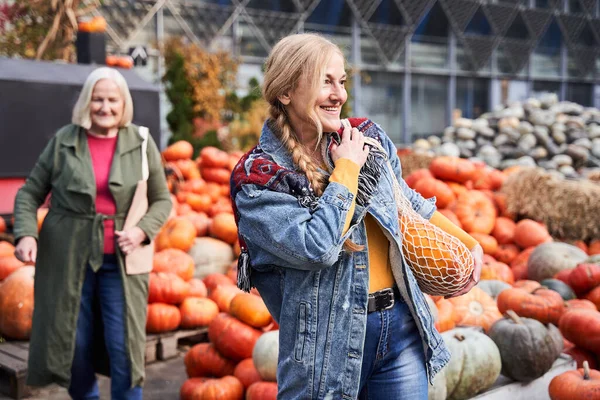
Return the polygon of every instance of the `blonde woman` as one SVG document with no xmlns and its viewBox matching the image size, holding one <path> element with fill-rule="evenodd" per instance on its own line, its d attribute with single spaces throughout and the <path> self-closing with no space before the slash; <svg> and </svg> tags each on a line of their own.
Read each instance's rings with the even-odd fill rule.
<svg viewBox="0 0 600 400">
<path fill-rule="evenodd" d="M 137 183 L 142 178 L 143 140 L 136 126 L 132 124 L 133 108 L 131 96 L 124 77 L 116 70 L 103 67 L 95 70 L 88 76 L 73 111 L 72 123 L 60 129 L 44 149 L 26 182 L 16 195 L 14 232 L 16 243 L 15 255 L 23 261 L 36 264 L 35 303 L 30 349 L 27 384 L 34 386 L 43 386 L 54 382 L 67 387 L 72 399 L 99 399 L 95 372 L 110 369 L 112 399 L 142 399 L 142 384 L 144 376 L 145 327 L 148 289 L 148 273 L 126 275 L 124 267 L 124 256 L 153 238 L 166 219 L 172 207 L 158 149 L 151 137 L 147 136 L 148 184 L 149 210 L 135 227 L 122 232 L 124 218 L 128 212 Z M 49 193 L 51 205 L 38 237 L 36 211 Z"/>
<path fill-rule="evenodd" d="M 389 173 L 386 169 L 373 168 L 381 154 L 364 144 L 366 136 L 377 140 L 385 150 L 405 194 L 419 214 L 461 239 L 475 253 L 476 265 L 469 284 L 456 294 L 466 293 L 479 279 L 482 253 L 476 241 L 435 211 L 435 205 L 407 187 L 401 177 L 401 169 L 394 145 L 381 128 L 368 119 L 350 118 L 351 127 L 341 127 L 340 110 L 347 98 L 344 58 L 338 47 L 322 37 L 312 34 L 299 34 L 284 38 L 274 47 L 267 61 L 262 94 L 270 106 L 270 116 L 264 125 L 259 144 L 241 159 L 232 174 L 232 192 L 242 252 L 238 266 L 238 285 L 246 290 L 255 285 L 280 327 L 280 342 L 277 378 L 280 399 L 427 399 L 428 381 L 448 362 L 449 354 L 434 324 L 430 311 L 413 275 L 400 258 L 390 258 L 391 248 L 400 251 L 398 218 Z M 402 277 L 397 284 L 392 273 L 391 263 L 401 263 Z"/>
</svg>

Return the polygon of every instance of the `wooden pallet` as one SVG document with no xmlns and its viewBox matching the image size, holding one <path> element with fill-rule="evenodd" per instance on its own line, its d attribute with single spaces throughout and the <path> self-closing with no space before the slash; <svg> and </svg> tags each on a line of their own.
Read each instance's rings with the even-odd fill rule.
<svg viewBox="0 0 600 400">
<path fill-rule="evenodd" d="M 27 372 L 27 363 L 29 352 L 29 342 L 25 341 L 9 341 L 0 343 L 0 394 L 6 395 L 14 399 L 22 399 L 33 393 L 32 389 L 25 385 Z M 145 353 L 145 363 L 147 364 L 172 358 L 178 355 L 178 346 L 185 346 L 208 341 L 208 328 L 198 328 L 200 329 L 180 330 L 166 333 L 156 334 L 147 334 Z"/>
<path fill-rule="evenodd" d="M 12 341 L 0 343 L 0 393 L 7 395 L 15 399 L 21 399 L 30 394 L 30 390 L 25 384 L 27 369 L 27 362 L 29 351 L 29 342 L 19 341 Z"/>
<path fill-rule="evenodd" d="M 208 330 L 205 326 L 204 328 L 185 330 L 180 330 L 158 334 L 148 334 L 146 342 L 145 360 L 146 364 L 158 361 L 166 360 L 174 357 L 178 355 L 178 346 L 191 345 L 208 341 Z"/>
</svg>

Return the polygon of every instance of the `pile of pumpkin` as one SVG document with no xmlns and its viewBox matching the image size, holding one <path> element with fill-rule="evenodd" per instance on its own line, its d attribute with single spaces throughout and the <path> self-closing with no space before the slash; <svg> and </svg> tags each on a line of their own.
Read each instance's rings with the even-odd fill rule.
<svg viewBox="0 0 600 400">
<path fill-rule="evenodd" d="M 187 351 L 184 361 L 188 378 L 181 387 L 180 398 L 184 400 L 204 398 L 243 399 L 258 399 L 265 400 L 276 399 L 277 393 L 276 375 L 279 337 L 278 325 L 274 322 L 267 308 L 257 292 L 246 293 L 239 290 L 230 277 L 236 273 L 233 265 L 228 275 L 216 273 L 206 276 L 204 281 L 208 290 L 208 297 L 213 300 L 218 309 L 208 325 L 208 334 L 209 342 L 197 344 Z"/>
<path fill-rule="evenodd" d="M 596 339 L 600 334 L 600 264 L 600 241 L 567 243 L 554 241 L 543 224 L 527 219 L 518 221 L 506 211 L 503 195 L 498 191 L 507 175 L 513 173 L 517 168 L 501 171 L 463 159 L 451 157 L 439 157 L 432 160 L 428 169 L 419 169 L 405 177 L 407 184 L 426 197 L 436 196 L 436 205 L 442 213 L 477 239 L 484 250 L 484 263 L 480 283 L 466 295 L 449 299 L 427 296 L 436 321 L 436 328 L 440 331 L 452 355 L 450 363 L 430 389 L 430 399 L 467 399 L 490 388 L 501 374 L 513 380 L 526 382 L 540 377 L 550 369 L 562 351 L 570 354 L 581 368 L 585 360 L 593 368 L 597 368 L 600 348 Z M 568 387 L 552 385 L 551 399 L 584 398 L 581 393 L 567 393 Z"/>
</svg>

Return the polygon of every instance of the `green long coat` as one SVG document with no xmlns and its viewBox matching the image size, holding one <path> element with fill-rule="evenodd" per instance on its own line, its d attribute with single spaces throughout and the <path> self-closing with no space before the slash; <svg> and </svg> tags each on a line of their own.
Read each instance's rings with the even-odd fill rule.
<svg viewBox="0 0 600 400">
<path fill-rule="evenodd" d="M 34 295 L 35 301 L 28 368 L 27 384 L 34 386 L 46 385 L 54 382 L 69 387 L 81 293 L 87 266 L 102 263 L 103 241 L 103 216 L 95 211 L 96 185 L 85 129 L 75 125 L 67 125 L 59 130 L 44 149 L 26 182 L 17 195 L 15 201 L 15 240 L 29 235 L 38 238 L 36 210 L 51 192 L 51 205 L 39 235 Z M 137 184 L 141 177 L 141 139 L 136 126 L 131 125 L 120 129 L 109 177 L 109 187 L 116 204 L 115 230 L 121 230 Z M 125 275 L 122 253 L 117 249 L 117 255 L 122 273 L 126 303 L 125 318 L 126 342 L 131 363 L 132 386 L 142 384 L 144 377 L 145 328 L 147 310 L 148 274 Z M 147 153 L 149 167 L 148 190 L 149 210 L 138 225 L 151 240 L 155 236 L 167 218 L 172 206 L 162 166 L 160 153 L 154 141 L 149 136 Z M 101 362 L 106 360 L 101 329 L 97 328 L 95 338 L 100 355 L 95 357 L 97 371 L 102 372 Z"/>
</svg>

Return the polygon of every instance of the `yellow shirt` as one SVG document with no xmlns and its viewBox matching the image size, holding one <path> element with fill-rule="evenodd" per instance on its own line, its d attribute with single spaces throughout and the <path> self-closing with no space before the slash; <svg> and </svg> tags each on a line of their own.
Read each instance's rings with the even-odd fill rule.
<svg viewBox="0 0 600 400">
<path fill-rule="evenodd" d="M 389 242 L 383 231 L 383 229 L 372 215 L 367 214 L 365 218 L 365 223 L 367 235 L 367 243 L 369 262 L 369 292 L 372 293 L 379 290 L 394 286 L 394 281 L 389 256 Z M 355 200 L 358 189 L 358 178 L 360 167 L 355 163 L 348 159 L 343 158 L 336 161 L 334 170 L 331 175 L 329 181 L 345 185 L 354 196 L 352 203 L 347 215 L 342 235 L 346 233 L 350 225 L 355 207 Z M 478 242 L 466 232 L 455 225 L 442 214 L 436 211 L 431 218 L 430 222 L 446 232 L 456 237 L 471 250 Z"/>
</svg>

